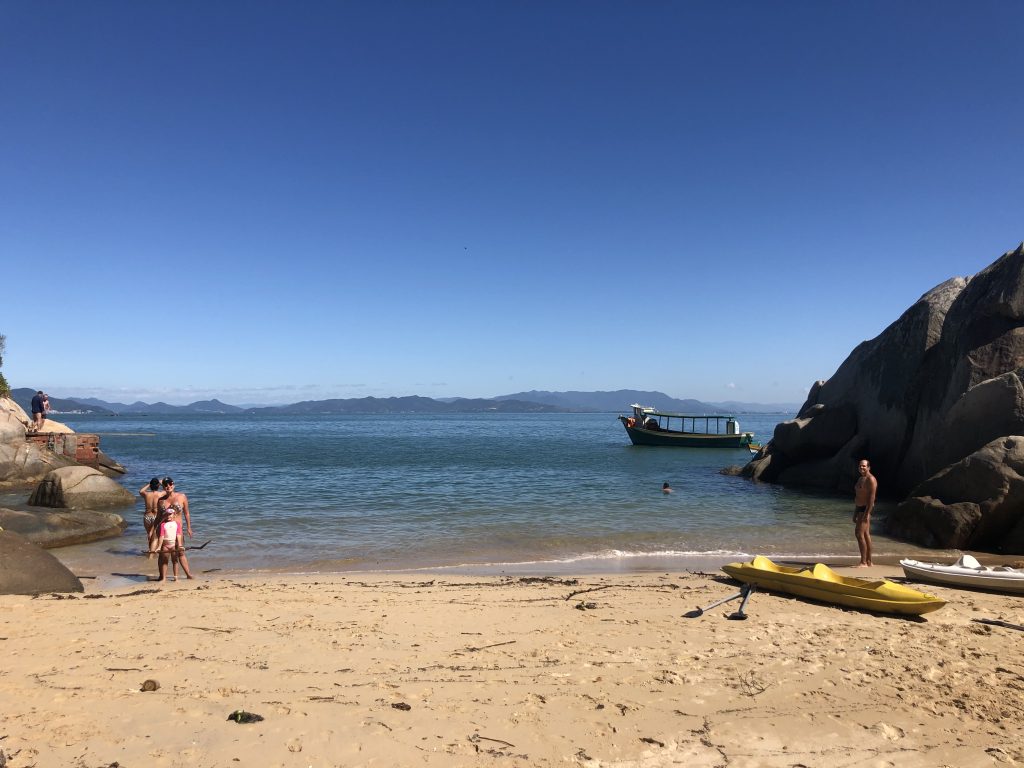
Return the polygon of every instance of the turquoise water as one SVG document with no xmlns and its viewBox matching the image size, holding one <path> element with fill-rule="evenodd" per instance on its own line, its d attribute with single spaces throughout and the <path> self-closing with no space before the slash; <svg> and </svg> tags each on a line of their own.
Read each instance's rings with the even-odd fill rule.
<svg viewBox="0 0 1024 768">
<path fill-rule="evenodd" d="M 614 414 L 494 415 L 422 416 L 189 416 L 61 417 L 76 431 L 100 433 L 102 448 L 129 468 L 122 484 L 134 492 L 153 476 L 171 475 L 190 501 L 196 543 L 211 542 L 203 551 L 191 553 L 195 569 L 324 571 L 452 567 L 487 568 L 640 568 L 680 562 L 722 561 L 757 553 L 779 556 L 855 556 L 850 499 L 804 493 L 719 474 L 723 466 L 744 464 L 750 456 L 745 450 L 632 447 Z M 61 559 L 135 557 L 143 545 L 140 507 L 123 513 L 131 525 L 122 539 L 60 550 Z M 787 414 L 741 416 L 741 426 L 763 441 Z M 877 553 L 906 554 L 911 548 L 879 537 Z M 669 496 L 660 491 L 665 480 L 676 490 Z"/>
</svg>

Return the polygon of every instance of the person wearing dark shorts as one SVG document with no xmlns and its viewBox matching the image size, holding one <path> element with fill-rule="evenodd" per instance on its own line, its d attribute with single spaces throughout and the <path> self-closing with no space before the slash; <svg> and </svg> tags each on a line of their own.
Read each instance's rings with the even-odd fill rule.
<svg viewBox="0 0 1024 768">
<path fill-rule="evenodd" d="M 877 490 L 877 481 L 870 471 L 870 463 L 865 459 L 858 461 L 858 469 L 859 477 L 855 485 L 855 511 L 852 519 L 855 524 L 855 534 L 860 552 L 860 561 L 857 567 L 868 567 L 872 565 L 872 545 L 870 535 L 870 516 L 874 506 Z"/>
<path fill-rule="evenodd" d="M 143 515 L 143 521 L 148 541 L 148 551 L 150 558 L 159 548 L 159 532 L 157 524 L 159 515 L 159 502 L 165 492 L 161 487 L 161 482 L 159 478 L 153 478 L 150 483 L 140 489 L 139 494 L 143 499 L 145 503 Z"/>
<path fill-rule="evenodd" d="M 37 432 L 42 428 L 45 420 L 46 406 L 47 397 L 40 389 L 33 397 L 31 401 L 32 418 L 33 420 L 31 430 Z"/>
</svg>

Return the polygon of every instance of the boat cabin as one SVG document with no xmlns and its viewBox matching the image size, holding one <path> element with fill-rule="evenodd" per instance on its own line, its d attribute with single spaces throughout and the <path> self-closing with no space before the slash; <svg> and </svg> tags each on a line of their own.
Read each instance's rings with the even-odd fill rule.
<svg viewBox="0 0 1024 768">
<path fill-rule="evenodd" d="M 715 414 L 696 415 L 664 412 L 658 412 L 653 408 L 632 404 L 634 426 L 653 431 L 678 432 L 690 434 L 727 435 L 740 435 L 739 423 L 734 416 Z M 710 429 L 713 421 L 716 429 Z"/>
</svg>

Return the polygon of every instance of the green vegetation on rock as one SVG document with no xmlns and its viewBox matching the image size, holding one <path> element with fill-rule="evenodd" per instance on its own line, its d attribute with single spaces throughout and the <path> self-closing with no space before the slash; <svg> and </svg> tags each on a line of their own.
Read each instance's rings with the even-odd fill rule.
<svg viewBox="0 0 1024 768">
<path fill-rule="evenodd" d="M 10 397 L 10 387 L 2 372 L 0 372 L 0 397 Z M 0 333 L 0 368 L 2 368 L 3 360 L 3 353 L 5 348 L 6 336 Z"/>
</svg>

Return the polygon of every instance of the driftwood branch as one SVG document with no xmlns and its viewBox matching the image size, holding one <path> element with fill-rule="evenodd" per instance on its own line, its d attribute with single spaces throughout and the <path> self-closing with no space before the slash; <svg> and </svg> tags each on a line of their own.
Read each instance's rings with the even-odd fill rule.
<svg viewBox="0 0 1024 768">
<path fill-rule="evenodd" d="M 598 591 L 610 588 L 617 585 L 606 585 L 604 586 L 596 587 L 574 591 L 564 598 L 567 601 L 577 595 L 591 592 Z"/>
<path fill-rule="evenodd" d="M 234 629 L 227 629 L 215 628 L 196 626 L 185 626 L 182 628 L 188 628 L 206 631 L 222 633 L 233 633 Z"/>
<path fill-rule="evenodd" d="M 1020 631 L 1024 631 L 1024 625 L 1015 624 L 1001 620 L 981 618 L 976 618 L 971 620 L 982 624 L 999 626 L 1017 630 Z"/>
<path fill-rule="evenodd" d="M 515 745 L 506 741 L 492 738 L 480 735 L 480 734 L 475 733 L 469 737 L 469 742 L 474 743 L 481 741 L 487 741 L 503 745 L 510 748 L 515 748 Z"/>
<path fill-rule="evenodd" d="M 489 648 L 507 645 L 516 643 L 518 641 L 512 640 L 503 642 L 486 645 L 477 647 L 478 646 L 471 646 L 461 649 L 461 651 L 470 652 L 474 652 Z"/>
</svg>

